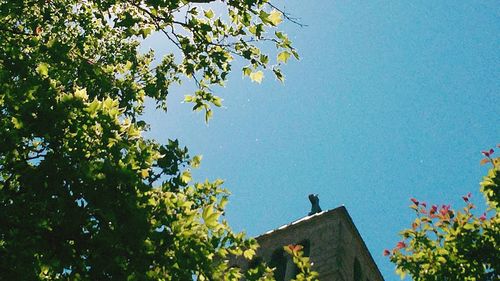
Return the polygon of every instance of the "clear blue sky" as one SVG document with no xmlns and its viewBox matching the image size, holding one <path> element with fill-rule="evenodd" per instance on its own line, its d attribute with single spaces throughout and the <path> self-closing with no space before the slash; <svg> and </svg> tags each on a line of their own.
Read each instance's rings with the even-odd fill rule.
<svg viewBox="0 0 500 281">
<path fill-rule="evenodd" d="M 152 123 L 151 137 L 164 141 L 168 138 L 177 138 L 195 154 L 203 154 L 202 167 L 194 173 L 199 180 L 221 178 L 232 193 L 226 216 L 235 230 L 244 230 L 250 235 L 257 235 L 306 215 L 310 208 L 308 193 L 319 193 L 322 209 L 331 209 L 343 204 L 347 208 L 386 280 L 400 280 L 394 273 L 394 267 L 382 254 L 383 249 L 392 248 L 399 239 L 397 233 L 412 223 L 413 213 L 408 207 L 411 196 L 430 203 L 448 203 L 461 207 L 461 196 L 471 191 L 481 210 L 484 206 L 478 184 L 486 170 L 479 166 L 480 151 L 500 143 L 500 4 L 496 1 L 308 1 L 286 0 L 285 10 L 300 18 L 308 26 L 303 28 L 287 23 L 281 26 L 294 42 L 301 55 L 301 60 L 285 66 L 286 82 L 281 86 L 268 72 L 262 86 L 241 78 L 241 73 L 236 67 L 227 88 L 215 90 L 225 101 L 224 108 L 216 110 L 214 118 L 207 127 L 201 114 L 191 112 L 188 104 L 180 104 L 186 89 L 170 94 L 168 113 L 150 110 L 145 117 Z M 164 43 L 154 38 L 149 44 L 156 49 L 161 49 Z M 277 1 L 281 7 L 285 1 Z"/>
</svg>

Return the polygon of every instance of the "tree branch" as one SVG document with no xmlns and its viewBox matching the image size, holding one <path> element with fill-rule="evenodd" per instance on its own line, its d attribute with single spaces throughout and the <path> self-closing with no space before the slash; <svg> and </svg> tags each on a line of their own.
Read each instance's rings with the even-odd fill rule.
<svg viewBox="0 0 500 281">
<path fill-rule="evenodd" d="M 216 0 L 191 0 L 188 2 L 195 3 L 206 3 L 213 2 Z"/>
</svg>

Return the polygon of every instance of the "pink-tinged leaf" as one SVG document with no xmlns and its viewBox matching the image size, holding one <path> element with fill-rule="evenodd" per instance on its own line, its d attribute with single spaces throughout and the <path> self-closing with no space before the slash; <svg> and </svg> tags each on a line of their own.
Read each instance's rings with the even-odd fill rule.
<svg viewBox="0 0 500 281">
<path fill-rule="evenodd" d="M 424 207 L 426 208 L 427 206 L 426 202 L 421 202 L 420 204 Z"/>
<path fill-rule="evenodd" d="M 481 152 L 485 157 L 489 157 L 490 155 L 491 154 L 487 151 L 483 151 Z"/>
<path fill-rule="evenodd" d="M 494 150 L 492 149 L 491 150 L 490 148 L 489 153 L 491 156 L 494 152 Z"/>
<path fill-rule="evenodd" d="M 484 165 L 488 163 L 489 162 L 491 161 L 487 158 L 483 158 L 480 162 L 480 165 Z"/>
<path fill-rule="evenodd" d="M 303 248 L 303 246 L 299 244 L 300 245 L 296 245 L 290 244 L 289 246 L 288 244 L 288 248 L 293 252 L 296 252 L 302 250 Z"/>
<path fill-rule="evenodd" d="M 486 213 L 484 213 L 478 218 L 482 221 L 486 220 Z"/>
<path fill-rule="evenodd" d="M 389 256 L 390 255 L 390 251 L 387 249 L 386 248 L 383 252 L 384 257 L 385 256 Z"/>
<path fill-rule="evenodd" d="M 419 201 L 417 199 L 413 198 L 409 199 L 416 205 L 418 206 L 419 205 Z"/>
<path fill-rule="evenodd" d="M 401 249 L 406 247 L 406 244 L 402 241 L 401 241 L 397 243 L 396 247 L 397 249 Z"/>
</svg>

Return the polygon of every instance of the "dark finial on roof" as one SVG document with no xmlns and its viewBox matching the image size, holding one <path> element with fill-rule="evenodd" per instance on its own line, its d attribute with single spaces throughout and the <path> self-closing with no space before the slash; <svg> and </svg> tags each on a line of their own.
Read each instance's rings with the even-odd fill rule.
<svg viewBox="0 0 500 281">
<path fill-rule="evenodd" d="M 322 211 L 321 207 L 319 205 L 319 199 L 318 194 L 310 194 L 308 197 L 311 203 L 311 210 L 308 215 L 312 215 L 318 213 Z"/>
</svg>

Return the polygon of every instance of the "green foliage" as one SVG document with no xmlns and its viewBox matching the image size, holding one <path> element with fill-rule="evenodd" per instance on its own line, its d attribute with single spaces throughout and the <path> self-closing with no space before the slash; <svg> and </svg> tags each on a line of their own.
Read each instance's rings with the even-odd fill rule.
<svg viewBox="0 0 500 281">
<path fill-rule="evenodd" d="M 299 271 L 295 277 L 292 281 L 318 281 L 318 274 L 311 270 L 311 263 L 308 257 L 304 256 L 302 250 L 304 246 L 298 245 L 289 245 L 284 247 L 285 252 L 286 252 L 292 256 L 293 261 L 298 267 Z"/>
<path fill-rule="evenodd" d="M 487 211 L 480 216 L 476 216 L 473 212 L 475 205 L 470 201 L 471 194 L 462 197 L 466 205 L 462 210 L 452 210 L 449 205 L 438 206 L 434 205 L 427 209 L 427 204 L 412 198 L 413 203 L 410 207 L 415 211 L 417 217 L 413 223 L 411 228 L 403 230 L 400 234 L 403 238 L 392 251 L 385 250 L 384 254 L 390 256 L 390 261 L 396 264 L 396 271 L 403 277 L 408 274 L 415 280 L 498 280 L 500 276 L 500 212 L 499 205 L 500 171 L 499 158 L 491 158 L 492 150 L 482 153 L 489 159 L 481 163 L 491 162 L 492 167 L 481 183 L 481 191 L 484 195 L 488 207 Z"/>
<path fill-rule="evenodd" d="M 195 110 L 204 110 L 207 121 L 212 114 L 210 105 L 221 106 L 223 100 L 213 94 L 211 87 L 224 84 L 234 58 L 239 57 L 247 61 L 252 81 L 261 82 L 264 69 L 271 68 L 279 80 L 283 79 L 279 66 L 287 60 L 282 54 L 273 66 L 259 48 L 266 42 L 274 44 L 278 52 L 296 54 L 285 34 L 274 30 L 284 15 L 266 0 L 220 1 L 218 6 L 227 13 L 218 16 L 211 10 L 192 3 L 211 1 L 161 0 L 132 1 L 128 0 L 27 0 L 21 1 L 0 0 L 0 198 L 0 280 L 192 280 L 235 280 L 244 276 L 249 280 L 269 280 L 271 270 L 265 267 L 253 272 L 242 272 L 229 266 L 228 257 L 236 254 L 252 259 L 258 244 L 241 233 L 233 233 L 222 216 L 228 195 L 220 180 L 192 183 L 191 169 L 200 166 L 201 156 L 190 157 L 187 149 L 180 146 L 177 140 L 162 144 L 141 136 L 148 126 L 141 118 L 146 97 L 153 100 L 164 109 L 171 85 L 194 81 L 198 90 L 185 97 Z M 163 33 L 172 46 L 170 53 L 161 58 L 156 57 L 154 51 L 139 52 L 140 42 L 155 32 Z"/>
</svg>

